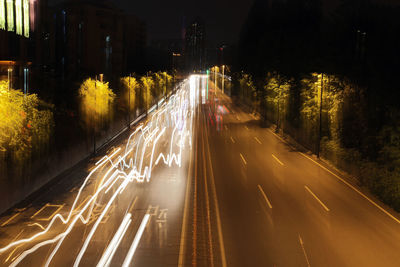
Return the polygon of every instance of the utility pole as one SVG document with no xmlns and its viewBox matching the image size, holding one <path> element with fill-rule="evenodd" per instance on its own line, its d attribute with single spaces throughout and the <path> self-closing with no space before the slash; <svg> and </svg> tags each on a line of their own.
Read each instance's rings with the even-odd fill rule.
<svg viewBox="0 0 400 267">
<path fill-rule="evenodd" d="M 321 88 L 320 97 L 319 114 L 319 130 L 318 134 L 317 149 L 317 156 L 319 159 L 320 155 L 320 145 L 322 137 L 322 118 L 323 96 L 323 83 L 324 75 L 322 72 L 321 79 Z"/>
<path fill-rule="evenodd" d="M 278 96 L 277 107 L 277 122 L 276 129 L 276 133 L 279 133 L 280 125 L 280 92 Z"/>
</svg>

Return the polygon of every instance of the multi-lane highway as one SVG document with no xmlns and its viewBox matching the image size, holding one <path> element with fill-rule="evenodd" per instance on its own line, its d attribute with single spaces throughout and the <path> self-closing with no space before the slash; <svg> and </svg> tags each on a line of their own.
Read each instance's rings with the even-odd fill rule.
<svg viewBox="0 0 400 267">
<path fill-rule="evenodd" d="M 231 99 L 217 90 L 205 75 L 196 75 L 186 80 L 176 94 L 152 113 L 123 139 L 116 140 L 114 145 L 88 162 L 79 165 L 34 200 L 0 217 L 0 264 L 7 266 L 400 266 L 400 222 L 397 215 L 347 179 L 306 153 L 299 152 L 269 129 L 260 127 L 257 117 L 232 104 Z"/>
<path fill-rule="evenodd" d="M 159 108 L 151 112 L 146 120 L 131 131 L 125 140 L 121 140 L 108 150 L 86 164 L 82 164 L 72 171 L 57 184 L 42 193 L 40 197 L 31 203 L 4 216 L 0 222 L 0 264 L 14 266 L 128 266 L 163 266 L 177 263 L 182 222 L 181 218 L 189 166 L 193 131 L 193 118 L 196 98 L 194 88 L 190 88 L 188 82 L 184 82 L 174 95 L 169 98 L 167 102 L 159 103 Z"/>
</svg>

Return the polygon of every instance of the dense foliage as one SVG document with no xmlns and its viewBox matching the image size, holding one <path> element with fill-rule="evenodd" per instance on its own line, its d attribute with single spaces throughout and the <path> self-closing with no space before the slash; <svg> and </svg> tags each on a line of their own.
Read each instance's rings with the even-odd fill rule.
<svg viewBox="0 0 400 267">
<path fill-rule="evenodd" d="M 323 156 L 339 167 L 359 177 L 361 183 L 365 185 L 385 202 L 400 210 L 400 111 L 398 103 L 400 88 L 396 74 L 400 68 L 399 38 L 400 22 L 398 18 L 400 4 L 388 6 L 379 1 L 351 0 L 330 1 L 326 0 L 303 0 L 273 1 L 255 0 L 241 34 L 239 46 L 239 54 L 235 68 L 237 72 L 244 70 L 249 73 L 256 87 L 257 97 L 260 101 L 260 111 L 267 120 L 272 122 L 307 148 L 315 152 L 320 151 Z M 240 76 L 237 80 L 235 93 L 241 98 L 246 90 L 245 86 L 240 86 Z M 319 134 L 321 114 L 321 140 Z"/>
<path fill-rule="evenodd" d="M 79 94 L 81 98 L 81 107 L 83 119 L 86 125 L 94 125 L 100 122 L 104 123 L 105 122 L 112 119 L 112 104 L 115 98 L 115 94 L 113 92 L 109 87 L 108 83 L 103 82 L 89 78 L 83 82 L 79 90 Z"/>
<path fill-rule="evenodd" d="M 31 154 L 35 152 L 39 152 L 44 146 L 48 145 L 53 127 L 53 115 L 51 111 L 43 108 L 46 104 L 40 101 L 37 95 L 33 94 L 24 95 L 20 90 L 8 89 L 8 82 L 2 80 L 0 83 L 0 151 L 6 153 L 8 161 L 13 159 L 21 161 L 28 159 Z"/>
</svg>

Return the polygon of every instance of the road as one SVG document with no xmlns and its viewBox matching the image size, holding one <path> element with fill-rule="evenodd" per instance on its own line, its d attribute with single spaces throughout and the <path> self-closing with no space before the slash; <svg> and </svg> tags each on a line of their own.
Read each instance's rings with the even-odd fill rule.
<svg viewBox="0 0 400 267">
<path fill-rule="evenodd" d="M 191 143 L 194 102 L 194 95 L 186 81 L 167 102 L 159 103 L 159 108 L 151 112 L 146 120 L 135 128 L 125 140 L 121 140 L 86 164 L 82 164 L 32 202 L 5 215 L 0 220 L 0 263 L 6 266 L 128 266 L 163 266 L 177 263 L 178 257 L 184 199 L 191 156 Z"/>
<path fill-rule="evenodd" d="M 117 140 L 114 145 L 87 163 L 78 166 L 32 202 L 17 208 L 0 218 L 0 263 L 5 266 L 229 266 L 400 266 L 400 222 L 396 214 L 337 172 L 311 156 L 298 151 L 268 128 L 261 128 L 257 117 L 232 104 L 231 99 L 214 88 L 206 76 L 196 75 L 185 81 L 180 90 L 142 123 L 132 130 L 128 138 Z"/>
</svg>

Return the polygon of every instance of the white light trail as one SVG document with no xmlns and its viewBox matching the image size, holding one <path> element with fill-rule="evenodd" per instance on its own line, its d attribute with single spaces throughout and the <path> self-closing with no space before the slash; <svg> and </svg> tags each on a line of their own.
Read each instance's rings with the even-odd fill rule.
<svg viewBox="0 0 400 267">
<path fill-rule="evenodd" d="M 126 257 L 122 265 L 122 267 L 129 267 L 137 247 L 139 243 L 144 230 L 147 224 L 150 217 L 150 215 L 148 214 L 146 214 L 143 219 L 138 231 L 134 239 Z"/>
<path fill-rule="evenodd" d="M 97 267 L 109 266 L 110 263 L 115 253 L 115 252 L 119 245 L 132 220 L 131 217 L 131 213 L 128 213 L 125 217 L 119 228 L 110 243 L 106 250 L 103 254 L 102 257 L 97 265 Z"/>
<path fill-rule="evenodd" d="M 160 103 L 159 109 L 150 114 L 146 123 L 138 126 L 129 137 L 124 149 L 118 148 L 95 163 L 95 167 L 90 172 L 81 185 L 71 207 L 66 216 L 58 213 L 53 217 L 45 228 L 30 237 L 14 241 L 0 249 L 0 254 L 16 246 L 24 245 L 27 249 L 21 252 L 10 266 L 17 266 L 26 257 L 46 245 L 55 244 L 46 260 L 45 266 L 49 265 L 58 251 L 66 237 L 71 233 L 78 222 L 87 225 L 91 219 L 97 201 L 105 202 L 101 213 L 99 214 L 84 241 L 73 266 L 78 266 L 102 220 L 115 202 L 116 198 L 124 192 L 128 186 L 134 182 L 139 183 L 151 182 L 153 168 L 161 162 L 168 167 L 182 167 L 182 155 L 187 143 L 191 146 L 191 141 L 195 106 L 198 102 L 198 88 L 195 83 L 200 77 L 191 75 L 190 79 L 179 85 L 177 92 L 169 97 L 167 101 Z M 98 266 L 107 266 L 123 237 L 129 224 L 126 217 L 102 257 Z M 57 220 L 67 226 L 63 231 L 47 239 L 43 240 L 45 234 L 57 233 L 55 226 Z M 132 260 L 133 254 L 141 235 L 140 228 L 131 249 L 126 259 L 128 263 Z M 95 191 L 88 196 L 84 196 L 88 185 L 97 180 Z M 163 142 L 158 142 L 162 137 L 169 139 L 167 150 L 163 152 Z M 107 195 L 113 187 L 118 187 L 111 195 Z M 34 244 L 37 239 L 38 243 Z"/>
</svg>

